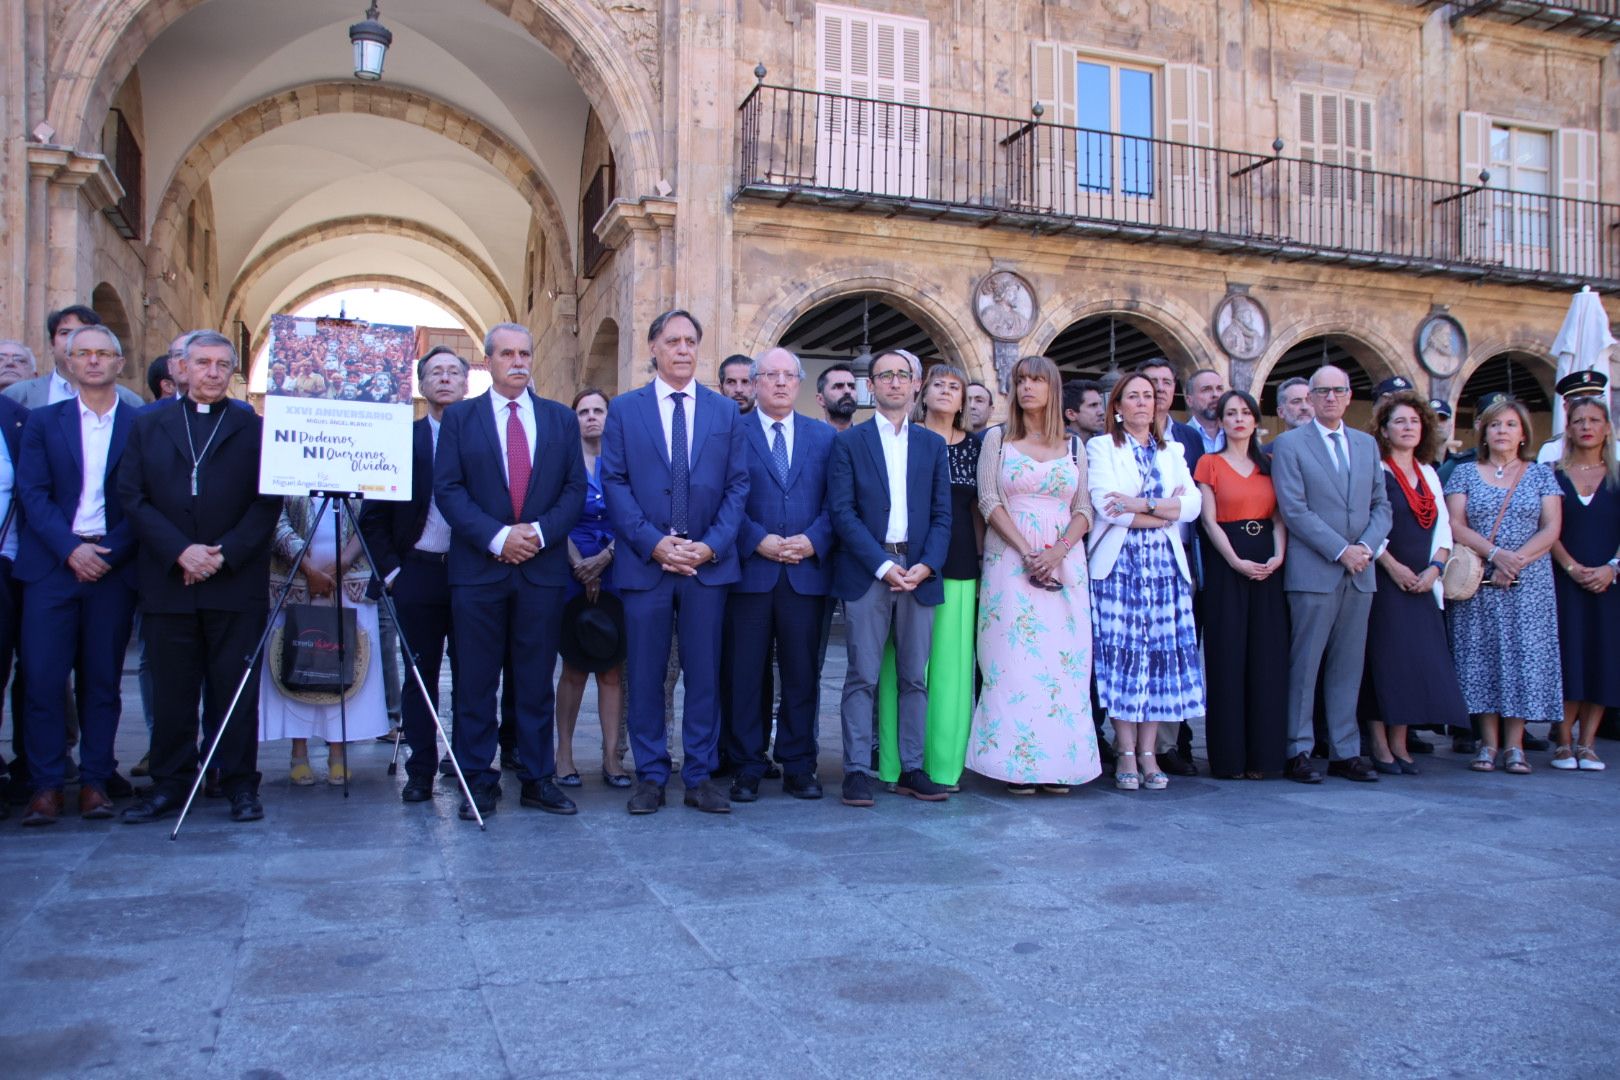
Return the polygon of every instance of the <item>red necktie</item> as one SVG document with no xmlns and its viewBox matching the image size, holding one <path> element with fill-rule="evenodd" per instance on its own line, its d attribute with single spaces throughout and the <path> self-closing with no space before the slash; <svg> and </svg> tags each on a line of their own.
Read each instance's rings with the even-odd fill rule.
<svg viewBox="0 0 1620 1080">
<path fill-rule="evenodd" d="M 508 405 L 509 411 L 506 444 L 509 485 L 514 523 L 521 518 L 531 473 L 531 456 L 525 432 L 518 413 L 519 405 L 511 401 Z"/>
</svg>

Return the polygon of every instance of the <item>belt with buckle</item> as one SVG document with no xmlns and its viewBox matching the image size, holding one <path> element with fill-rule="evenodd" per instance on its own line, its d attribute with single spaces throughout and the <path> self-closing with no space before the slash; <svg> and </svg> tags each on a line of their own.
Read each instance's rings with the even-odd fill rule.
<svg viewBox="0 0 1620 1080">
<path fill-rule="evenodd" d="M 906 542 L 886 543 L 881 544 L 883 550 L 887 553 L 904 556 L 908 551 L 908 545 Z"/>
<path fill-rule="evenodd" d="M 83 543 L 98 545 L 102 543 L 105 539 L 105 534 L 75 534 L 77 539 Z"/>
<path fill-rule="evenodd" d="M 407 558 L 412 561 L 440 564 L 446 563 L 448 558 L 448 552 L 435 552 L 414 548 L 408 553 Z"/>
<path fill-rule="evenodd" d="M 1232 523 L 1238 528 L 1246 534 L 1250 536 L 1258 536 L 1263 530 L 1265 523 L 1257 519 L 1250 519 L 1248 520 Z"/>
</svg>

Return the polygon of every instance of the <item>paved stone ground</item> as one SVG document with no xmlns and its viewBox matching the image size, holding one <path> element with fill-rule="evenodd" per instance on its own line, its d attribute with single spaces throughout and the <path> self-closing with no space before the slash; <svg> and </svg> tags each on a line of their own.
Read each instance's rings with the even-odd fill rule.
<svg viewBox="0 0 1620 1080">
<path fill-rule="evenodd" d="M 221 803 L 205 803 L 173 844 L 165 827 L 67 821 L 44 831 L 0 823 L 0 1076 L 225 1077 L 639 1075 L 828 1077 L 966 1075 L 1612 1077 L 1620 1048 L 1620 846 L 1614 842 L 1620 775 L 1474 776 L 1449 752 L 1424 761 L 1426 775 L 1363 786 L 1175 780 L 1168 792 L 1124 794 L 1096 784 L 1067 798 L 1014 799 L 980 780 L 943 806 L 884 795 L 874 811 L 792 801 L 770 783 L 764 800 L 717 819 L 675 805 L 651 818 L 629 818 L 622 794 L 588 780 L 575 819 L 519 809 L 513 781 L 486 834 L 458 820 L 450 792 L 426 806 L 402 806 L 383 745 L 356 748 L 353 793 L 287 787 L 284 743 L 265 748 L 265 822 L 232 826 Z M 835 714 L 840 663 L 828 668 L 821 772 L 833 792 L 839 778 Z M 131 678 L 124 763 L 139 758 L 142 739 Z M 594 716 L 582 717 L 579 764 L 591 776 Z"/>
</svg>

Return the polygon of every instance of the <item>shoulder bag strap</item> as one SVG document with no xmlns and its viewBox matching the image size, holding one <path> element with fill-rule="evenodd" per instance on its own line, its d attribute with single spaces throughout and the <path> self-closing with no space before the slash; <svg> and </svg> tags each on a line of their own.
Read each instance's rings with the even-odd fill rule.
<svg viewBox="0 0 1620 1080">
<path fill-rule="evenodd" d="M 1494 545 L 1494 538 L 1504 518 L 1516 490 L 1530 466 L 1528 466 L 1521 472 L 1510 487 L 1492 526 L 1490 533 L 1486 537 L 1487 543 Z"/>
</svg>

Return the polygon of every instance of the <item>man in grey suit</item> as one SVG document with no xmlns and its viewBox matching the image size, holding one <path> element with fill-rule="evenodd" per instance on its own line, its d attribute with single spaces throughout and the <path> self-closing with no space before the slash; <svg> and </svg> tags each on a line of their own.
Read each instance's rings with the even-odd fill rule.
<svg viewBox="0 0 1620 1080">
<path fill-rule="evenodd" d="M 78 395 L 68 354 L 68 342 L 74 332 L 83 327 L 102 325 L 102 319 L 89 306 L 72 305 L 47 315 L 47 333 L 50 338 L 55 368 L 47 374 L 18 382 L 5 389 L 4 394 L 30 410 L 70 399 Z M 138 393 L 118 383 L 116 389 L 120 402 L 138 408 L 145 403 Z"/>
<path fill-rule="evenodd" d="M 1375 441 L 1370 435 L 1350 429 L 1342 420 L 1350 399 L 1349 377 L 1339 368 L 1324 365 L 1310 379 L 1310 393 L 1315 410 L 1315 421 L 1280 435 L 1273 451 L 1272 477 L 1280 512 L 1291 536 L 1284 581 L 1292 620 L 1289 679 L 1287 778 L 1304 783 L 1319 783 L 1322 777 L 1310 764 L 1317 673 L 1325 668 L 1324 703 L 1331 748 L 1330 774 L 1365 782 L 1378 780 L 1370 761 L 1360 755 L 1357 702 L 1362 677 L 1367 623 L 1376 582 L 1373 560 L 1385 542 L 1392 520 Z"/>
</svg>

